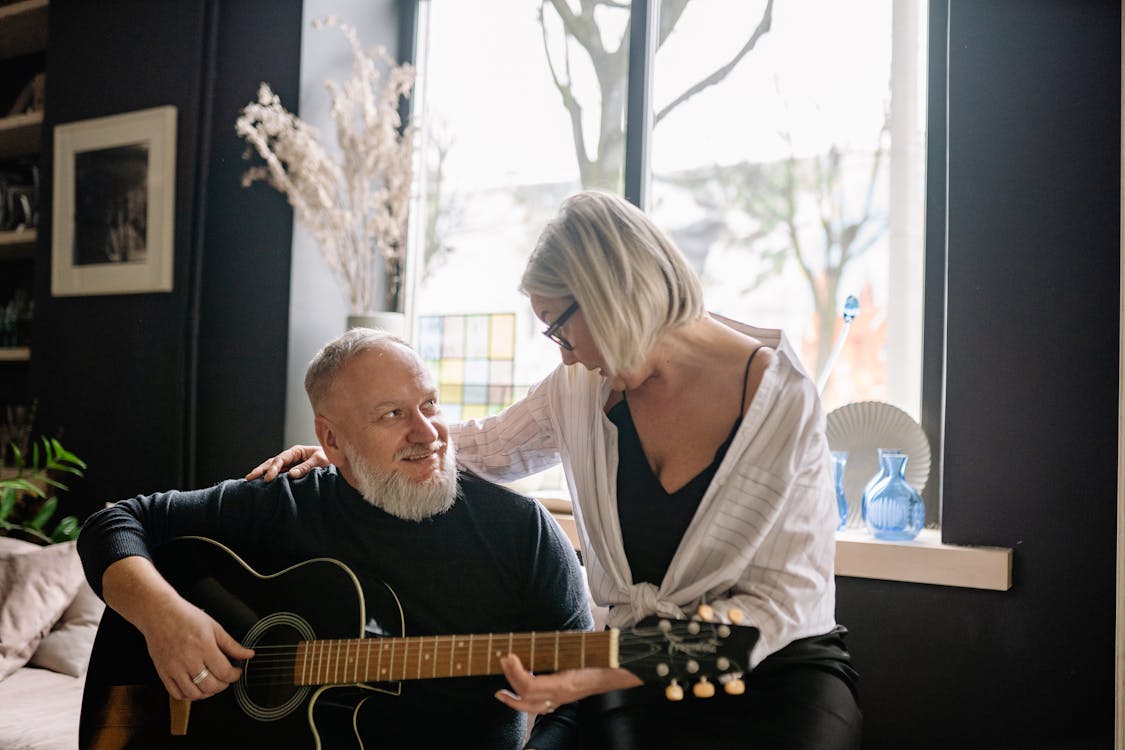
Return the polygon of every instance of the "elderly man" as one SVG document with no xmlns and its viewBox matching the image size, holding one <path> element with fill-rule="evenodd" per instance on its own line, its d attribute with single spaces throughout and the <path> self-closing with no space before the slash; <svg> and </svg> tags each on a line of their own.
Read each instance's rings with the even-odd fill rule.
<svg viewBox="0 0 1125 750">
<path fill-rule="evenodd" d="M 253 633 L 276 629 L 279 616 L 307 642 L 328 652 L 300 651 L 283 663 L 294 701 L 316 706 L 301 714 L 287 746 L 378 746 L 519 747 L 526 733 L 524 716 L 498 703 L 492 695 L 505 684 L 499 676 L 422 679 L 463 674 L 499 674 L 498 656 L 510 648 L 507 633 L 591 628 L 592 624 L 576 556 L 556 524 L 537 503 L 468 474 L 459 475 L 432 379 L 418 356 L 403 341 L 370 329 L 354 329 L 323 347 L 309 366 L 304 384 L 314 411 L 317 436 L 332 464 L 301 477 L 271 482 L 231 480 L 201 491 L 161 493 L 122 501 L 89 517 L 78 541 L 89 583 L 143 637 L 157 674 L 172 699 L 198 701 L 232 688 L 242 712 L 259 720 L 264 733 L 276 714 L 294 711 L 288 701 L 255 694 L 250 678 L 269 674 L 281 660 L 281 646 Z M 353 574 L 362 591 L 358 608 L 366 636 L 353 641 L 317 641 L 346 636 L 308 632 L 302 612 L 272 615 L 238 636 L 172 582 L 158 558 L 162 544 L 184 536 L 204 537 L 221 558 L 226 554 L 265 586 L 317 564 Z M 529 747 L 566 747 L 574 719 L 566 707 L 537 720 Z M 277 586 L 285 597 L 302 593 L 313 611 L 335 607 L 348 598 L 328 583 Z M 488 654 L 462 651 L 466 638 L 412 638 L 449 634 L 487 634 Z M 209 572 L 193 590 L 221 592 L 210 601 L 239 599 L 220 574 L 216 587 Z M 251 622 L 261 618 L 262 605 L 244 597 L 228 609 Z M 237 723 L 211 719 L 219 746 Z M 370 650 L 388 635 L 392 648 Z M 206 728 L 206 703 L 195 711 Z M 351 687 L 317 688 L 318 684 L 351 683 Z M 306 694 L 296 687 L 311 671 Z M 291 675 L 296 657 L 298 680 Z"/>
</svg>

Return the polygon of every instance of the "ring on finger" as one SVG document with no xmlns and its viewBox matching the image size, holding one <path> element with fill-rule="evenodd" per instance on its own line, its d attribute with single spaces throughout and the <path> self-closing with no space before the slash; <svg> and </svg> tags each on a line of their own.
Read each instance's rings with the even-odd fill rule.
<svg viewBox="0 0 1125 750">
<path fill-rule="evenodd" d="M 550 700 L 545 700 L 543 705 L 544 707 L 544 713 L 552 713 L 555 709 L 554 703 Z"/>
<path fill-rule="evenodd" d="M 192 683 L 195 685 L 199 685 L 209 674 L 208 668 L 204 667 L 198 674 L 191 678 Z"/>
</svg>

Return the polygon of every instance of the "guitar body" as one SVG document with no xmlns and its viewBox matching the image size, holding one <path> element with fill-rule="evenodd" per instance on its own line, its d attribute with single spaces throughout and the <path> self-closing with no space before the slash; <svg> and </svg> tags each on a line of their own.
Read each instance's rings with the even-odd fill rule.
<svg viewBox="0 0 1125 750">
<path fill-rule="evenodd" d="M 403 615 L 389 587 L 373 596 L 379 601 L 369 602 L 358 580 L 346 566 L 332 559 L 312 559 L 272 575 L 258 574 L 228 549 L 211 540 L 189 537 L 170 541 L 153 556 L 158 569 L 184 597 L 206 611 L 238 641 L 257 650 L 257 656 L 245 664 L 242 679 L 214 697 L 191 703 L 186 735 L 172 736 L 170 699 L 152 664 L 142 634 L 108 607 L 97 634 L 86 679 L 78 743 L 83 749 L 206 747 L 361 747 L 352 729 L 354 711 L 376 688 L 365 685 L 318 686 L 296 685 L 285 676 L 293 669 L 293 658 L 271 657 L 271 649 L 317 639 L 356 639 L 372 633 L 400 635 Z M 386 683 L 378 687 L 393 694 L 398 684 Z"/>
</svg>

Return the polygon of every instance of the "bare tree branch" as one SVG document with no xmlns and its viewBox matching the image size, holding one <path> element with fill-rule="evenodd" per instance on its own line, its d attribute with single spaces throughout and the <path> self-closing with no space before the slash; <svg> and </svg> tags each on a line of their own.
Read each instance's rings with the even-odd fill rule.
<svg viewBox="0 0 1125 750">
<path fill-rule="evenodd" d="M 658 48 L 662 45 L 676 25 L 690 0 L 663 0 L 660 6 Z"/>
<path fill-rule="evenodd" d="M 591 55 L 595 59 L 605 55 L 605 51 L 597 25 L 593 15 L 593 4 L 586 2 L 582 4 L 582 15 L 576 16 L 570 8 L 566 0 L 550 0 L 551 4 L 562 19 L 565 31 L 570 36 L 574 37 Z"/>
<path fill-rule="evenodd" d="M 768 0 L 767 5 L 759 22 L 754 32 L 750 38 L 740 50 L 729 62 L 687 89 L 657 113 L 654 118 L 654 125 L 659 122 L 673 109 L 700 92 L 724 79 L 746 54 L 755 47 L 759 39 L 770 30 L 772 19 L 772 9 L 774 0 Z"/>
<path fill-rule="evenodd" d="M 550 49 L 546 22 L 544 16 L 545 0 L 541 4 L 539 11 L 543 45 L 551 77 L 563 100 L 563 104 L 569 115 L 576 156 L 579 163 L 580 175 L 585 176 L 589 168 L 590 161 L 586 148 L 582 126 L 582 106 L 574 96 L 571 86 L 569 54 L 565 37 L 564 42 L 565 65 L 567 72 L 567 79 L 565 83 L 560 79 Z M 552 3 L 556 8 L 561 4 L 569 15 L 570 11 L 564 0 L 559 0 Z"/>
</svg>

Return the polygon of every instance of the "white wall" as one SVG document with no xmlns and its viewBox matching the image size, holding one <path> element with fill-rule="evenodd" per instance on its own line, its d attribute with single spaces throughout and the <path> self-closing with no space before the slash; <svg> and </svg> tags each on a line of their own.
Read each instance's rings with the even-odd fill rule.
<svg viewBox="0 0 1125 750">
<path fill-rule="evenodd" d="M 306 230 L 295 221 L 292 250 L 285 432 L 285 444 L 316 443 L 312 413 L 303 389 L 304 374 L 309 361 L 322 345 L 344 331 L 348 308 L 346 296 L 320 254 L 319 248 Z M 335 149 L 335 132 L 329 113 L 329 101 L 324 82 L 329 79 L 342 83 L 349 75 L 352 59 L 348 44 L 337 29 L 312 29 L 311 22 L 326 15 L 334 15 L 357 28 L 363 47 L 384 46 L 393 57 L 397 52 L 397 16 L 394 0 L 305 0 L 301 50 L 301 82 L 299 116 L 318 129 L 327 147 Z"/>
</svg>

